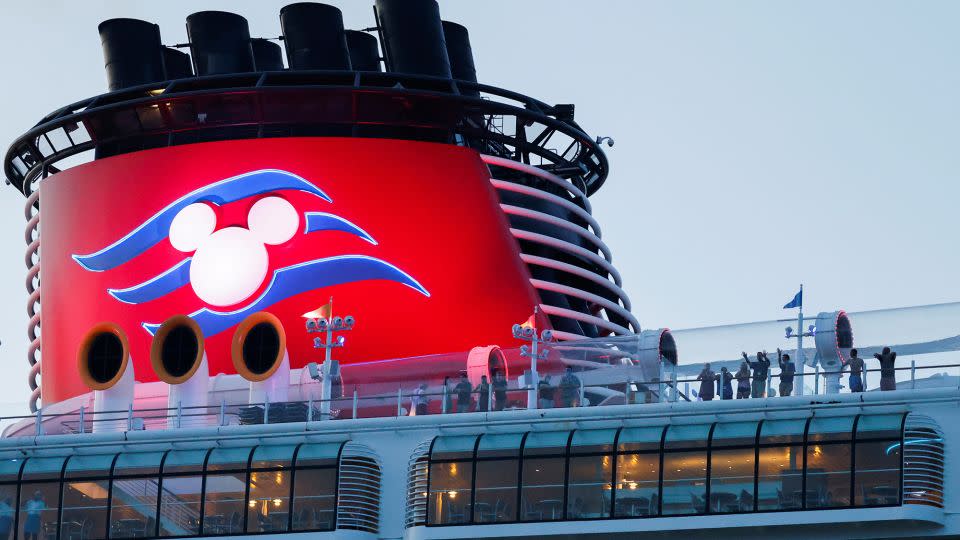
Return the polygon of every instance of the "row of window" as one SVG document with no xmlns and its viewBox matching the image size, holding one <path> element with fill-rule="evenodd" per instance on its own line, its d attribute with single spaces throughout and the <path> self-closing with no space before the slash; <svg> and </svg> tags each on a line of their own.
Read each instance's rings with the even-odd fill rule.
<svg viewBox="0 0 960 540">
<path fill-rule="evenodd" d="M 433 441 L 428 460 L 426 524 L 430 525 L 645 517 L 901 505 L 901 454 L 904 414 L 688 425 L 442 437 Z"/>
<path fill-rule="evenodd" d="M 58 457 L 0 459 L 0 539 L 47 540 L 86 540 L 202 536 L 330 530 L 335 529 L 339 458 L 343 443 L 207 448 L 203 449 Z"/>
</svg>

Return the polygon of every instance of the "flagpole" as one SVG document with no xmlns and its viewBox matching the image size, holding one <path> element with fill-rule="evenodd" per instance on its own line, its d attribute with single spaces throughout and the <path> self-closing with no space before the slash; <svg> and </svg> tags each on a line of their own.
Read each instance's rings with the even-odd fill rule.
<svg viewBox="0 0 960 540">
<path fill-rule="evenodd" d="M 798 395 L 803 395 L 804 382 L 802 375 L 804 371 L 805 361 L 803 354 L 803 337 L 804 333 L 803 302 L 803 284 L 800 285 L 800 298 L 798 318 L 797 341 L 797 348 L 795 365 L 799 367 L 801 372 L 801 382 L 799 386 L 799 390 Z"/>
<path fill-rule="evenodd" d="M 537 324 L 539 305 L 534 306 L 533 325 L 534 335 L 531 344 L 531 388 L 528 392 L 528 409 L 535 409 L 539 406 L 537 393 L 538 393 L 539 376 L 537 369 L 538 355 L 539 357 L 538 344 L 539 338 Z"/>
</svg>

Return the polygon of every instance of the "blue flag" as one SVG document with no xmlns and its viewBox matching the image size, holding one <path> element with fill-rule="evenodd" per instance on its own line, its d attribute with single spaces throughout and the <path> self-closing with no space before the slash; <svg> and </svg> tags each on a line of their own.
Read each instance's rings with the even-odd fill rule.
<svg viewBox="0 0 960 540">
<path fill-rule="evenodd" d="M 793 308 L 802 307 L 802 296 L 803 292 L 801 287 L 801 290 L 796 294 L 792 300 L 783 306 L 783 309 L 788 309 Z"/>
</svg>

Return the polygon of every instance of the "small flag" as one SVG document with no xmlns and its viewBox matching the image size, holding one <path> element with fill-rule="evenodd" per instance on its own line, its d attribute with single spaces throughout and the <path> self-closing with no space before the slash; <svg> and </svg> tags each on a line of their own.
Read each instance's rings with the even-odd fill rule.
<svg viewBox="0 0 960 540">
<path fill-rule="evenodd" d="M 787 309 L 801 307 L 802 309 L 802 298 L 803 292 L 801 287 L 800 292 L 796 293 L 796 294 L 792 300 L 783 306 L 783 309 Z"/>
<path fill-rule="evenodd" d="M 536 314 L 532 314 L 527 320 L 519 325 L 523 328 L 536 328 Z"/>
<path fill-rule="evenodd" d="M 332 300 L 325 305 L 324 305 L 316 309 L 303 314 L 302 317 L 307 318 L 317 318 L 330 319 L 332 312 Z"/>
</svg>

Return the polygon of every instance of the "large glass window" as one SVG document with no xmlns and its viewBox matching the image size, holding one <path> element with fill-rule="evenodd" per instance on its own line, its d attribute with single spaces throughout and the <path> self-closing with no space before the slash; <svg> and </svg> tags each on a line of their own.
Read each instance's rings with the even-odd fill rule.
<svg viewBox="0 0 960 540">
<path fill-rule="evenodd" d="M 883 506 L 900 504 L 901 466 L 901 446 L 900 442 L 904 417 L 901 413 L 891 415 L 862 415 L 857 422 L 854 458 L 855 467 L 854 476 L 854 505 L 859 506 Z"/>
<path fill-rule="evenodd" d="M 614 517 L 643 517 L 658 514 L 658 506 L 660 455 L 658 451 L 654 453 L 621 454 L 617 458 L 616 500 L 614 511 Z"/>
<path fill-rule="evenodd" d="M 477 523 L 511 522 L 517 520 L 517 491 L 519 475 L 519 455 L 523 434 L 484 434 L 479 441 L 477 452 L 475 498 L 473 520 Z"/>
<path fill-rule="evenodd" d="M 110 515 L 110 539 L 140 538 L 156 536 L 156 525 L 160 464 L 164 456 L 164 452 L 146 452 L 142 453 L 120 453 L 113 468 L 112 493 Z"/>
<path fill-rule="evenodd" d="M 252 450 L 249 446 L 238 448 L 214 448 L 207 461 L 204 501 L 204 516 L 202 528 L 204 535 L 231 534 L 241 534 L 243 530 L 244 503 L 247 479 L 247 464 Z"/>
<path fill-rule="evenodd" d="M 246 532 L 283 532 L 288 530 L 289 517 L 290 471 L 295 446 L 259 446 L 254 450 L 249 478 L 249 495 Z"/>
<path fill-rule="evenodd" d="M 19 478 L 21 469 L 25 462 L 25 458 L 13 457 L 0 459 L 0 495 L 0 540 L 12 540 L 17 504 L 18 486 L 17 482 Z"/>
<path fill-rule="evenodd" d="M 521 476 L 521 521 L 543 521 L 563 519 L 564 505 L 566 450 L 570 434 L 569 430 L 561 432 L 530 432 L 524 442 Z"/>
<path fill-rule="evenodd" d="M 710 490 L 709 513 L 731 513 L 752 511 L 754 502 L 754 475 L 755 447 L 758 424 L 754 422 L 719 423 L 714 428 L 711 441 Z"/>
<path fill-rule="evenodd" d="M 661 507 L 663 515 L 699 514 L 706 511 L 707 448 L 712 425 L 673 425 L 669 426 L 664 437 L 663 478 Z"/>
<path fill-rule="evenodd" d="M 850 487 L 852 470 L 851 442 L 855 417 L 815 417 L 811 419 L 808 431 L 806 451 L 805 490 L 803 497 L 805 508 L 824 508 L 849 506 L 851 501 Z"/>
<path fill-rule="evenodd" d="M 208 450 L 173 450 L 168 453 L 163 464 L 160 494 L 159 537 L 170 537 L 193 536 L 200 534 L 200 521 L 202 501 L 202 490 L 203 480 L 202 469 Z"/>
<path fill-rule="evenodd" d="M 294 494 L 291 526 L 293 531 L 322 530 L 332 530 L 335 526 L 335 512 L 338 466 L 338 460 L 343 443 L 332 443 L 328 444 L 303 444 L 297 452 L 294 477 Z"/>
<path fill-rule="evenodd" d="M 75 455 L 68 460 L 64 475 L 63 496 L 60 530 L 60 539 L 70 539 L 93 540 L 106 538 L 107 529 L 106 525 L 108 505 L 110 470 L 116 454 L 92 456 Z"/>
<path fill-rule="evenodd" d="M 595 519 L 609 516 L 612 496 L 613 446 L 617 430 L 574 430 L 570 445 L 570 454 L 568 470 L 567 519 Z"/>
<path fill-rule="evenodd" d="M 57 537 L 59 507 L 60 503 L 60 478 L 65 458 L 61 457 L 55 458 L 30 458 L 24 465 L 20 487 L 20 521 L 18 538 L 26 540 L 49 540 Z"/>
<path fill-rule="evenodd" d="M 804 436 L 808 419 L 791 419 L 789 420 L 769 420 L 762 422 L 760 429 L 757 469 L 758 470 L 756 503 L 758 511 L 792 510 L 802 508 L 803 490 L 803 451 Z"/>
<path fill-rule="evenodd" d="M 431 454 L 428 502 L 428 523 L 437 524 L 451 524 L 466 523 L 470 521 L 471 507 L 471 495 L 473 479 L 473 457 L 477 442 L 477 435 L 465 436 L 439 437 L 435 440 Z"/>
</svg>

